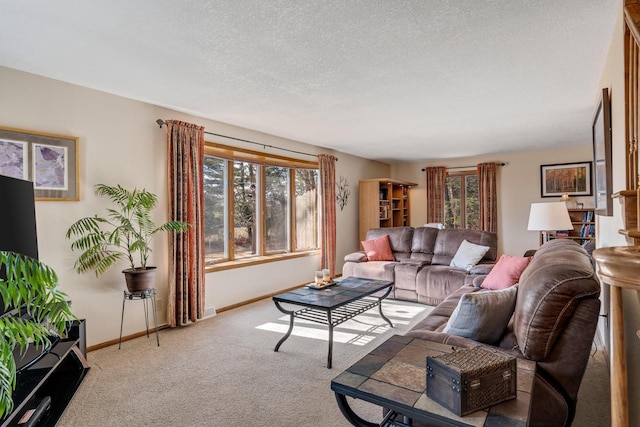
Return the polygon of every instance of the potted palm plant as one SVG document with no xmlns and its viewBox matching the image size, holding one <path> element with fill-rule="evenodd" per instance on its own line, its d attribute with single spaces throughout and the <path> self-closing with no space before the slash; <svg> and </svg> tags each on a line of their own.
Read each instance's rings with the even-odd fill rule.
<svg viewBox="0 0 640 427">
<path fill-rule="evenodd" d="M 138 292 L 153 288 L 156 267 L 147 265 L 151 250 L 150 245 L 154 236 L 160 232 L 181 232 L 187 229 L 187 223 L 172 220 L 157 227 L 150 216 L 157 203 L 157 196 L 144 189 L 128 190 L 119 185 L 113 186 L 98 183 L 95 194 L 109 198 L 116 207 L 106 209 L 107 216 L 94 216 L 82 218 L 71 225 L 66 234 L 67 239 L 74 239 L 71 246 L 72 250 L 82 251 L 73 266 L 79 274 L 93 269 L 97 277 L 106 272 L 119 260 L 126 258 L 129 263 L 129 268 L 123 270 L 129 292 Z"/>
<path fill-rule="evenodd" d="M 65 294 L 58 289 L 58 279 L 56 273 L 49 267 L 34 259 L 8 251 L 0 251 L 0 296 L 6 312 L 10 307 L 23 308 L 31 316 L 14 316 L 6 315 L 0 318 L 0 420 L 12 412 L 14 404 L 12 397 L 16 384 L 16 363 L 14 351 L 18 347 L 22 353 L 32 344 L 46 349 L 50 344 L 50 338 L 52 334 L 60 335 L 65 333 L 68 322 L 76 319 L 71 311 Z"/>
</svg>

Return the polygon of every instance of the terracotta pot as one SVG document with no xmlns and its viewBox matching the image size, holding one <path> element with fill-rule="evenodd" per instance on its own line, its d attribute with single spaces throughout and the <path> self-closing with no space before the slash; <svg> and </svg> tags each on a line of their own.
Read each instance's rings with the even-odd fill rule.
<svg viewBox="0 0 640 427">
<path fill-rule="evenodd" d="M 146 269 L 136 268 L 123 270 L 127 286 L 128 292 L 140 292 L 155 288 L 155 277 L 156 267 L 146 267 Z"/>
</svg>

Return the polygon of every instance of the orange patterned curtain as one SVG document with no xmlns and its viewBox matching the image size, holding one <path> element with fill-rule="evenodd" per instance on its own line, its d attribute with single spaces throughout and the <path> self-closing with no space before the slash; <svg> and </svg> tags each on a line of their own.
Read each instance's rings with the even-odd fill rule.
<svg viewBox="0 0 640 427">
<path fill-rule="evenodd" d="M 319 160 L 320 183 L 322 194 L 322 217 L 321 268 L 329 268 L 331 277 L 335 277 L 336 255 L 336 212 L 335 171 L 336 157 L 322 154 L 318 156 Z"/>
<path fill-rule="evenodd" d="M 426 167 L 426 190 L 427 212 L 426 223 L 440 223 L 444 224 L 444 200 L 445 190 L 446 168 L 442 166 L 435 167 Z"/>
<path fill-rule="evenodd" d="M 477 165 L 479 198 L 479 208 L 480 214 L 479 223 L 479 227 L 481 231 L 497 232 L 497 176 L 498 164 L 494 163 L 481 163 Z"/>
<path fill-rule="evenodd" d="M 179 121 L 168 120 L 167 131 L 169 172 L 170 219 L 190 223 L 187 233 L 173 233 L 170 242 L 171 261 L 170 274 L 170 286 L 167 319 L 170 326 L 185 325 L 204 317 L 204 213 L 203 172 L 204 150 L 204 127 Z"/>
</svg>

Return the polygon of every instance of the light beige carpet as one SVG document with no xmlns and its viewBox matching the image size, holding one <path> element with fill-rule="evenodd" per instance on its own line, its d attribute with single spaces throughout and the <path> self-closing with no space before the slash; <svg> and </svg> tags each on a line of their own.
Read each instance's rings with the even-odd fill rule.
<svg viewBox="0 0 640 427">
<path fill-rule="evenodd" d="M 431 307 L 392 300 L 385 301 L 383 310 L 396 326 L 391 330 L 374 309 L 339 326 L 334 332 L 333 369 L 326 368 L 328 334 L 325 326 L 297 321 L 293 334 L 276 353 L 272 349 L 287 329 L 288 320 L 268 299 L 229 311 L 189 327 L 160 331 L 160 347 L 155 346 L 155 337 L 144 337 L 123 343 L 121 350 L 114 346 L 89 353 L 88 360 L 92 367 L 60 422 L 60 426 L 348 426 L 337 406 L 329 382 L 341 372 L 393 334 L 403 334 L 427 314 Z M 608 380 L 606 367 L 597 353 L 590 363 L 582 389 L 575 426 L 608 426 Z M 373 420 L 380 415 L 380 408 L 358 401 L 355 406 L 363 417 Z"/>
</svg>

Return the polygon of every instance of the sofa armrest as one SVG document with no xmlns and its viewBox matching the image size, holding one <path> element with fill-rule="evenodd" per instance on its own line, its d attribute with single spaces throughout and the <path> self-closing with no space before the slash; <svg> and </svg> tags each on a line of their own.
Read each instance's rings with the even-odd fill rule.
<svg viewBox="0 0 640 427">
<path fill-rule="evenodd" d="M 495 263 L 479 263 L 481 264 L 477 264 L 470 269 L 469 274 L 476 275 L 485 275 L 489 274 L 489 273 L 495 265 Z"/>
<path fill-rule="evenodd" d="M 368 260 L 368 259 L 365 252 L 363 251 L 357 251 L 359 252 L 355 252 L 345 255 L 344 260 L 346 262 L 357 262 L 355 263 L 364 262 Z"/>
</svg>

